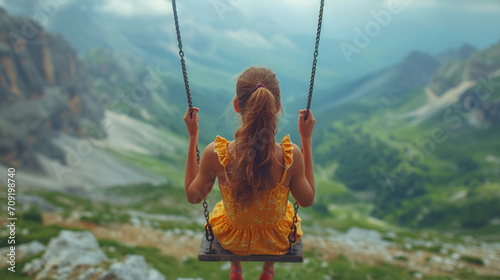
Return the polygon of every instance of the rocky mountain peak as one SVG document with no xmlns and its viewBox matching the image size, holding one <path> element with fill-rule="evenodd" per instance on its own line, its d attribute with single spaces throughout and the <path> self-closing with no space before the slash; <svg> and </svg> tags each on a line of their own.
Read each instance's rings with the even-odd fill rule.
<svg viewBox="0 0 500 280">
<path fill-rule="evenodd" d="M 444 64 L 452 62 L 461 60 L 465 60 L 471 57 L 477 50 L 476 48 L 469 44 L 465 43 L 465 44 L 458 48 L 447 51 L 438 55 L 437 58 L 440 63 L 440 64 Z"/>
<path fill-rule="evenodd" d="M 47 157 L 56 159 L 65 164 L 64 153 L 52 143 L 52 139 L 61 133 L 80 137 L 84 136 L 84 123 L 93 126 L 97 126 L 103 117 L 103 104 L 98 95 L 91 90 L 90 83 L 84 67 L 73 48 L 61 36 L 45 32 L 40 25 L 26 17 L 10 16 L 1 9 L 0 27 L 0 163 L 14 167 L 22 166 L 29 170 L 43 172 L 36 156 L 41 154 Z"/>
<path fill-rule="evenodd" d="M 410 66 L 414 68 L 432 68 L 432 69 L 436 68 L 438 64 L 436 59 L 432 56 L 428 54 L 418 51 L 414 51 L 407 55 L 407 56 L 402 62 L 400 65 L 405 66 Z"/>
<path fill-rule="evenodd" d="M 397 88 L 401 89 L 406 88 L 408 89 L 417 87 L 422 86 L 428 83 L 433 73 L 437 70 L 439 66 L 439 62 L 432 56 L 428 54 L 418 51 L 414 51 L 409 54 L 401 63 L 393 67 L 392 71 L 394 75 L 393 81 L 393 85 Z"/>
</svg>

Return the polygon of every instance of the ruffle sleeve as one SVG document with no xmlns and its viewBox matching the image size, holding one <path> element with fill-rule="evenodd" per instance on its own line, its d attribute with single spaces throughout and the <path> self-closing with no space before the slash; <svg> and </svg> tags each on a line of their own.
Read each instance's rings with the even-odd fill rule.
<svg viewBox="0 0 500 280">
<path fill-rule="evenodd" d="M 225 167 L 229 161 L 229 157 L 227 148 L 229 141 L 222 137 L 218 135 L 215 140 L 214 143 L 214 152 L 216 152 L 218 156 L 219 162 Z"/>
</svg>

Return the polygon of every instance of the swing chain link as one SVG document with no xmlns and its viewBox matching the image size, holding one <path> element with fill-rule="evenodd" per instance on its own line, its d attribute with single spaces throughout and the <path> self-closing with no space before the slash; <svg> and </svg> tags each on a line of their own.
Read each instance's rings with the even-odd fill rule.
<svg viewBox="0 0 500 280">
<path fill-rule="evenodd" d="M 312 67 L 310 84 L 308 97 L 307 104 L 307 108 L 304 117 L 306 121 L 308 117 L 311 104 L 313 91 L 315 75 L 316 71 L 317 57 L 319 53 L 320 34 L 321 34 L 323 16 L 324 6 L 324 0 L 321 0 L 319 15 L 318 22 L 316 38 L 315 44 L 315 48 Z"/>
<path fill-rule="evenodd" d="M 185 62 L 183 49 L 181 35 L 180 31 L 178 18 L 176 5 L 176 1 L 172 0 L 173 11 L 174 15 L 174 19 L 175 25 L 178 44 L 180 60 L 181 61 L 181 65 L 186 92 L 188 104 L 192 116 L 192 100 L 189 85 L 186 67 Z"/>
<path fill-rule="evenodd" d="M 208 242 L 210 242 L 210 246 L 209 247 L 205 252 L 205 253 L 210 254 L 214 254 L 217 252 L 216 251 L 213 247 L 213 242 L 215 239 L 211 224 L 210 225 L 209 219 L 209 215 L 208 204 L 205 198 L 203 202 L 204 211 L 204 215 L 206 220 L 205 229 L 205 237 Z"/>
<path fill-rule="evenodd" d="M 204 214 L 206 221 L 206 227 L 205 225 L 206 233 L 206 237 L 207 241 L 213 241 L 214 238 L 212 228 L 209 222 L 209 215 L 208 204 L 206 200 L 207 199 L 204 199 L 203 204 L 204 210 Z"/>
<path fill-rule="evenodd" d="M 188 78 L 184 55 L 180 30 L 176 5 L 176 1 L 172 0 L 172 6 L 174 15 L 174 19 L 178 44 L 180 60 L 186 92 L 187 99 L 190 112 L 190 116 L 192 119 L 193 111 L 193 107 Z M 205 232 L 206 240 L 210 242 L 210 247 L 207 253 L 215 253 L 215 251 L 212 247 L 213 240 L 215 239 L 212 228 L 211 224 L 209 222 L 209 215 L 208 204 L 205 198 L 203 203 L 205 219 L 206 219 Z M 197 161 L 200 165 L 200 154 L 199 149 L 197 144 L 196 149 Z"/>
<path fill-rule="evenodd" d="M 297 227 L 296 225 L 298 221 L 298 214 L 299 206 L 297 202 L 295 202 L 294 207 L 294 214 L 293 221 L 292 225 L 290 229 L 290 233 L 288 237 L 290 246 L 289 251 L 289 253 L 292 253 L 292 248 L 294 243 L 296 243 L 297 239 Z"/>
</svg>

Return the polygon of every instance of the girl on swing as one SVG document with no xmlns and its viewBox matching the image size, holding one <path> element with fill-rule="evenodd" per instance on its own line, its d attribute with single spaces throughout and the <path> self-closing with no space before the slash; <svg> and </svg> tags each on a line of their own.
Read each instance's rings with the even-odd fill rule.
<svg viewBox="0 0 500 280">
<path fill-rule="evenodd" d="M 195 204 L 201 202 L 211 190 L 217 177 L 223 199 L 214 208 L 209 218 L 215 235 L 222 247 L 238 255 L 251 255 L 255 254 L 276 255 L 286 254 L 289 249 L 288 235 L 293 221 L 294 212 L 292 204 L 288 200 L 289 190 L 300 206 L 307 207 L 313 204 L 315 191 L 312 154 L 312 136 L 315 120 L 310 110 L 306 121 L 305 116 L 306 110 L 300 110 L 298 124 L 303 152 L 297 145 L 292 143 L 287 134 L 279 144 L 275 142 L 278 121 L 277 114 L 282 111 L 280 99 L 280 86 L 275 74 L 270 69 L 250 67 L 239 76 L 236 85 L 236 96 L 233 101 L 235 110 L 241 116 L 241 126 L 235 133 L 235 141 L 229 141 L 219 136 L 203 150 L 199 167 L 197 162 L 196 149 L 198 138 L 198 108 L 188 109 L 184 118 L 189 135 L 189 142 L 185 178 L 185 189 L 188 201 Z M 234 260 L 231 264 L 230 280 L 243 279 L 241 263 Z M 274 279 L 274 262 L 264 262 L 261 280 Z M 298 217 L 297 228 L 297 242 L 303 234 Z"/>
</svg>

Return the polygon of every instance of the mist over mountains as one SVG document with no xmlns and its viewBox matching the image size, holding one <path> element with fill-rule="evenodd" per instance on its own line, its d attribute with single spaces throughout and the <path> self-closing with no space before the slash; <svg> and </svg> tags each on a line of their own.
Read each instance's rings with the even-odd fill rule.
<svg viewBox="0 0 500 280">
<path fill-rule="evenodd" d="M 278 72 L 288 102 L 302 98 L 307 91 L 317 18 L 317 1 L 306 2 L 281 0 L 270 2 L 224 1 L 180 2 L 178 6 L 190 80 L 197 91 L 203 92 L 209 90 L 231 96 L 233 92 L 232 78 L 250 65 L 269 66 Z M 323 33 L 321 43 L 316 86 L 319 90 L 341 85 L 399 62 L 411 52 L 417 50 L 434 56 L 468 42 L 482 50 L 496 41 L 490 35 L 499 27 L 495 18 L 495 1 L 482 0 L 471 3 L 464 1 L 452 6 L 443 1 L 432 1 L 432 5 L 415 1 L 402 1 L 402 13 L 392 15 L 389 25 L 381 27 L 380 34 L 375 37 L 348 62 L 340 47 L 343 42 L 354 43 L 357 28 L 364 30 L 366 25 L 374 19 L 373 14 L 387 10 L 387 1 L 364 1 L 358 2 L 343 1 L 326 5 Z M 178 57 L 171 9 L 169 1 L 150 1 L 146 4 L 138 4 L 133 1 L 94 0 L 84 1 L 28 1 L 4 1 L 4 7 L 13 14 L 39 18 L 46 29 L 63 35 L 80 54 L 99 47 L 141 58 L 148 64 L 154 67 L 158 65 L 168 69 L 178 69 Z M 176 80 L 181 77 L 179 71 L 167 71 Z"/>
</svg>

